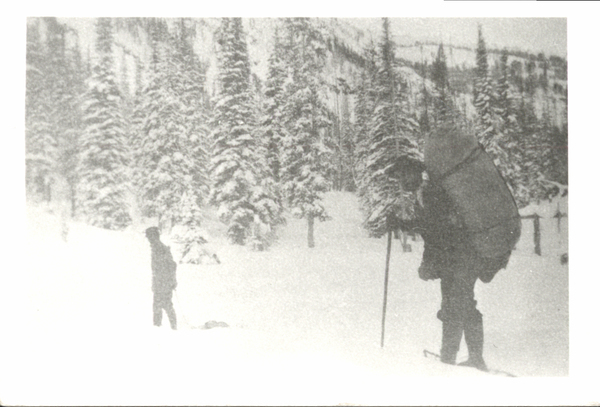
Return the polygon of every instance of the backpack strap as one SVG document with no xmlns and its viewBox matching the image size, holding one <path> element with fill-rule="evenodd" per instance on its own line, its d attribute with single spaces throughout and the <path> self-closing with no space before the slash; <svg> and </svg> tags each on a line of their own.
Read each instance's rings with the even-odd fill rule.
<svg viewBox="0 0 600 407">
<path fill-rule="evenodd" d="M 452 168 L 442 175 L 434 180 L 438 183 L 441 183 L 444 179 L 457 172 L 464 167 L 473 162 L 476 161 L 483 151 L 483 148 L 479 142 L 478 146 L 473 149 L 462 161 L 457 164 Z"/>
</svg>

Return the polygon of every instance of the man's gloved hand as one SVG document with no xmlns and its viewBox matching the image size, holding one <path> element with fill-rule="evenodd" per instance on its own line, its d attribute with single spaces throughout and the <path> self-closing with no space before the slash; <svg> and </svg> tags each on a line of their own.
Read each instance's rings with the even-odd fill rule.
<svg viewBox="0 0 600 407">
<path fill-rule="evenodd" d="M 431 246 L 426 243 L 424 249 L 422 261 L 418 271 L 420 278 L 425 281 L 440 278 L 439 273 L 440 268 L 442 260 L 440 256 L 441 254 L 440 250 Z"/>
<path fill-rule="evenodd" d="M 439 276 L 432 266 L 430 265 L 432 264 L 428 264 L 424 261 L 423 261 L 418 270 L 419 275 L 420 279 L 425 280 L 423 281 L 431 280 L 439 278 Z"/>
</svg>

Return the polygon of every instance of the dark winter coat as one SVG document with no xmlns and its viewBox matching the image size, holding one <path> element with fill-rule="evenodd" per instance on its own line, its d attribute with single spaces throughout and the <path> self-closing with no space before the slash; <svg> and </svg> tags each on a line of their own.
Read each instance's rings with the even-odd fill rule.
<svg viewBox="0 0 600 407">
<path fill-rule="evenodd" d="M 152 291 L 161 293 L 170 292 L 175 289 L 177 285 L 176 274 L 176 264 L 173 258 L 169 247 L 165 245 L 162 242 L 158 241 L 151 244 L 152 258 L 151 256 L 152 279 Z"/>
<path fill-rule="evenodd" d="M 424 250 L 422 262 L 419 271 L 419 276 L 425 280 L 440 278 L 445 273 L 453 273 L 459 270 L 467 269 L 479 277 L 483 282 L 489 282 L 500 268 L 504 267 L 509 258 L 487 259 L 479 256 L 473 245 L 463 220 L 448 195 L 440 186 L 434 183 L 430 183 L 423 188 L 423 208 L 420 219 L 420 232 L 424 240 Z"/>
</svg>

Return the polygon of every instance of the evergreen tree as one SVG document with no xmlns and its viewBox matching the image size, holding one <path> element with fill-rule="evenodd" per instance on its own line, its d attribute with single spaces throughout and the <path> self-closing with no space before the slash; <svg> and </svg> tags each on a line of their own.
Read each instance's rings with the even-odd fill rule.
<svg viewBox="0 0 600 407">
<path fill-rule="evenodd" d="M 370 122 L 375 106 L 375 100 L 376 92 L 375 88 L 377 71 L 376 60 L 376 47 L 372 42 L 365 50 L 365 58 L 366 64 L 361 74 L 360 83 L 357 90 L 357 99 L 355 107 L 355 123 L 354 128 L 355 136 L 355 142 L 357 146 L 356 158 L 357 190 L 361 209 L 367 212 L 369 205 L 369 199 L 370 195 L 369 190 L 370 185 L 367 176 L 367 161 L 370 144 L 369 134 Z"/>
<path fill-rule="evenodd" d="M 285 129 L 283 121 L 283 117 L 285 101 L 285 90 L 284 88 L 288 73 L 285 61 L 285 50 L 280 38 L 278 29 L 276 28 L 274 36 L 274 41 L 273 50 L 269 58 L 267 76 L 265 86 L 261 125 L 263 133 L 263 137 L 266 141 L 268 167 L 275 182 L 279 182 L 280 178 L 280 169 L 281 165 L 280 160 L 281 153 L 280 148 L 284 135 Z"/>
<path fill-rule="evenodd" d="M 358 146 L 356 143 L 352 129 L 351 114 L 351 95 L 353 91 L 350 86 L 344 78 L 338 78 L 338 87 L 340 96 L 338 104 L 339 116 L 339 129 L 341 137 L 341 142 L 339 146 L 341 166 L 339 177 L 340 179 L 339 186 L 341 190 L 352 192 L 356 191 L 356 175 L 354 171 Z"/>
<path fill-rule="evenodd" d="M 396 69 L 392 42 L 390 37 L 389 20 L 383 19 L 383 37 L 380 46 L 379 60 L 374 89 L 376 95 L 374 108 L 370 123 L 368 148 L 365 166 L 364 183 L 369 185 L 369 194 L 365 225 L 373 236 L 379 236 L 398 229 L 402 221 L 414 220 L 416 197 L 407 187 L 407 176 L 412 173 L 420 173 L 422 159 L 415 140 L 418 124 L 409 114 L 403 100 L 403 95 L 406 91 Z"/>
<path fill-rule="evenodd" d="M 434 105 L 433 114 L 433 118 L 434 126 L 449 118 L 447 115 L 453 116 L 451 112 L 454 108 L 454 104 L 451 95 L 449 80 L 449 76 L 446 57 L 444 50 L 443 44 L 440 44 L 438 48 L 438 52 L 432 67 L 432 78 L 435 88 L 435 94 L 433 98 Z"/>
<path fill-rule="evenodd" d="M 511 115 L 511 106 L 509 98 L 509 77 L 508 56 L 508 52 L 505 48 L 502 52 L 500 60 L 500 74 L 497 82 L 496 91 L 497 96 L 496 105 L 496 111 L 505 126 L 509 123 L 509 118 Z"/>
<path fill-rule="evenodd" d="M 72 217 L 76 214 L 77 194 L 77 185 L 79 181 L 78 167 L 79 145 L 79 139 L 83 131 L 83 123 L 82 98 L 86 90 L 86 79 L 80 50 L 77 41 L 74 47 L 66 49 L 65 53 L 66 57 L 65 61 L 66 67 L 64 78 L 65 91 L 62 103 L 62 114 L 57 116 L 56 121 L 58 125 L 58 158 L 59 162 L 58 175 L 66 184 L 68 191 L 62 191 L 64 199 L 70 200 Z"/>
<path fill-rule="evenodd" d="M 47 55 L 44 51 L 45 46 L 42 42 L 40 30 L 40 19 L 35 19 L 28 20 L 27 33 L 26 76 L 26 114 L 25 118 L 26 142 L 26 175 L 27 191 L 38 196 L 42 195 L 45 200 L 50 201 L 50 187 L 52 170 L 55 164 L 58 153 L 57 141 L 54 137 L 51 124 L 52 108 L 51 94 L 47 81 Z"/>
<path fill-rule="evenodd" d="M 99 59 L 94 67 L 83 102 L 83 117 L 84 131 L 81 137 L 80 144 L 78 196 L 83 217 L 92 225 L 110 229 L 120 229 L 126 227 L 130 222 L 125 196 L 128 179 L 129 151 L 126 140 L 125 127 L 121 112 L 121 96 L 115 78 L 113 70 L 112 44 L 113 40 L 112 25 L 110 18 L 100 18 L 96 26 L 96 51 Z"/>
<path fill-rule="evenodd" d="M 438 50 L 436 58 L 432 66 L 432 79 L 439 93 L 442 94 L 446 93 L 449 89 L 449 76 L 448 72 L 446 55 L 445 54 L 443 44 L 439 44 Z"/>
<path fill-rule="evenodd" d="M 46 201 L 53 200 L 74 210 L 74 192 L 76 180 L 76 151 L 77 139 L 81 131 L 81 110 L 79 106 L 84 82 L 78 45 L 67 47 L 67 37 L 71 32 L 55 18 L 42 19 L 31 19 L 28 23 L 26 110 L 27 191 L 42 195 Z M 44 43 L 41 39 L 40 29 L 44 32 Z"/>
<path fill-rule="evenodd" d="M 527 182 L 523 172 L 524 158 L 523 146 L 519 139 L 519 134 L 522 130 L 518 122 L 514 105 L 514 101 L 511 95 L 509 82 L 510 72 L 508 64 L 508 52 L 505 48 L 500 56 L 499 74 L 496 86 L 496 96 L 494 110 L 497 119 L 494 137 L 486 147 L 512 191 L 518 204 L 525 205 L 529 199 L 527 191 Z"/>
<path fill-rule="evenodd" d="M 308 247 L 314 247 L 314 219 L 327 220 L 327 215 L 322 203 L 322 193 L 328 190 L 330 186 L 326 175 L 333 170 L 331 162 L 332 153 L 331 144 L 327 137 L 327 129 L 330 123 L 321 91 L 324 87 L 321 74 L 325 61 L 326 46 L 323 35 L 317 28 L 313 27 L 309 19 L 303 18 L 285 19 L 284 28 L 287 51 L 286 61 L 291 73 L 291 78 L 286 84 L 285 126 L 287 131 L 283 142 L 281 176 L 285 195 L 293 214 L 298 217 L 307 219 L 308 227 Z"/>
<path fill-rule="evenodd" d="M 209 162 L 208 115 L 208 108 L 205 102 L 206 69 L 203 67 L 193 49 L 193 41 L 195 34 L 193 25 L 189 24 L 189 19 L 180 19 L 178 36 L 174 39 L 175 43 L 173 47 L 176 51 L 173 59 L 177 69 L 177 75 L 172 81 L 178 84 L 176 90 L 182 102 L 181 113 L 187 137 L 179 144 L 188 167 L 186 176 L 187 190 L 186 194 L 191 202 L 186 206 L 180 205 L 178 209 L 178 219 L 188 224 L 188 228 L 197 230 L 201 224 L 200 208 L 207 200 L 209 190 L 208 169 Z M 195 203 L 195 207 L 191 207 L 191 203 Z"/>
<path fill-rule="evenodd" d="M 268 62 L 268 69 L 261 106 L 261 113 L 258 148 L 266 158 L 266 165 L 262 170 L 259 193 L 255 197 L 255 204 L 260 214 L 260 219 L 262 223 L 271 227 L 284 222 L 281 183 L 281 170 L 282 144 L 286 134 L 284 118 L 285 110 L 285 84 L 288 78 L 288 71 L 285 54 L 286 50 L 280 36 L 278 26 L 275 30 L 273 47 Z M 268 243 L 264 238 L 255 233 L 254 242 L 263 246 Z"/>
<path fill-rule="evenodd" d="M 207 164 L 208 160 L 206 118 L 203 100 L 204 73 L 193 51 L 183 19 L 180 23 L 178 34 L 170 35 L 159 20 L 151 25 L 154 52 L 149 83 L 140 92 L 134 117 L 137 127 L 132 139 L 134 155 L 135 181 L 142 203 L 142 210 L 146 215 L 158 217 L 160 223 L 180 222 L 197 232 L 201 222 L 200 207 L 205 201 L 208 193 Z"/>
<path fill-rule="evenodd" d="M 478 113 L 477 120 L 478 138 L 493 160 L 498 169 L 511 189 L 518 203 L 522 205 L 528 202 L 527 191 L 527 182 L 523 174 L 524 158 L 523 144 L 519 142 L 518 132 L 520 131 L 513 110 L 509 90 L 509 82 L 508 54 L 505 49 L 501 54 L 498 79 L 494 90 L 488 70 L 487 53 L 480 26 L 478 33 L 479 37 L 477 53 L 476 79 L 474 89 L 474 103 Z"/>
<path fill-rule="evenodd" d="M 424 140 L 426 136 L 430 131 L 433 123 L 432 110 L 432 94 L 427 85 L 428 73 L 429 67 L 427 61 L 423 61 L 419 66 L 420 68 L 419 72 L 422 82 L 420 96 L 420 104 L 418 107 L 420 114 L 418 121 L 419 125 L 420 135 L 418 142 L 421 150 L 422 151 Z M 423 50 L 421 45 L 421 55 Z"/>
<path fill-rule="evenodd" d="M 473 90 L 474 96 L 474 105 L 478 114 L 478 118 L 477 122 L 479 129 L 479 139 L 486 148 L 494 136 L 494 114 L 493 109 L 494 97 L 492 85 L 488 70 L 487 53 L 486 47 L 482 32 L 481 25 L 478 28 L 478 46 L 476 52 L 476 64 L 475 81 Z"/>
<path fill-rule="evenodd" d="M 541 127 L 533 106 L 533 102 L 523 97 L 516 112 L 516 118 L 520 130 L 517 134 L 517 138 L 518 142 L 521 147 L 521 174 L 520 181 L 515 197 L 519 206 L 526 206 L 531 200 L 540 200 L 543 196 L 544 186 L 541 181 L 543 172 L 540 148 L 543 148 L 541 141 Z"/>
<path fill-rule="evenodd" d="M 544 97 L 542 116 L 539 122 L 539 141 L 540 145 L 538 147 L 540 164 L 545 184 L 545 188 L 543 198 L 552 198 L 555 193 L 557 193 L 557 188 L 551 183 L 556 182 L 564 185 L 568 185 L 567 145 L 568 147 L 567 128 L 565 125 L 562 129 L 557 125 L 557 120 L 555 116 L 554 111 L 550 105 L 552 97 L 546 86 L 542 93 Z"/>
<path fill-rule="evenodd" d="M 256 223 L 260 221 L 264 223 L 274 222 L 270 215 L 279 212 L 277 200 L 273 195 L 269 185 L 261 182 L 267 170 L 266 155 L 257 136 L 257 112 L 250 82 L 250 66 L 245 36 L 240 18 L 224 18 L 216 34 L 218 46 L 218 92 L 212 120 L 213 129 L 212 134 L 213 146 L 210 172 L 212 183 L 210 201 L 218 207 L 219 216 L 228 226 L 228 236 L 231 242 L 237 244 L 245 244 L 254 233 Z"/>
</svg>

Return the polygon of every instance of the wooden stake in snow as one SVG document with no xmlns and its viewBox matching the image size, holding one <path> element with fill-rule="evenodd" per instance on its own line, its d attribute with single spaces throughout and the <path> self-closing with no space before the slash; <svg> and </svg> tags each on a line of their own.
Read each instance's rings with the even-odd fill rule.
<svg viewBox="0 0 600 407">
<path fill-rule="evenodd" d="M 389 230 L 388 233 L 387 250 L 385 271 L 384 290 L 383 308 L 382 315 L 382 321 L 381 342 L 381 346 L 383 349 L 384 343 L 385 327 L 385 323 L 387 303 L 387 297 L 389 274 L 389 266 L 391 253 L 392 237 L 392 230 Z"/>
<path fill-rule="evenodd" d="M 540 217 L 537 213 L 533 215 L 534 229 L 534 251 L 537 255 L 541 256 L 541 238 L 540 221 Z"/>
</svg>

